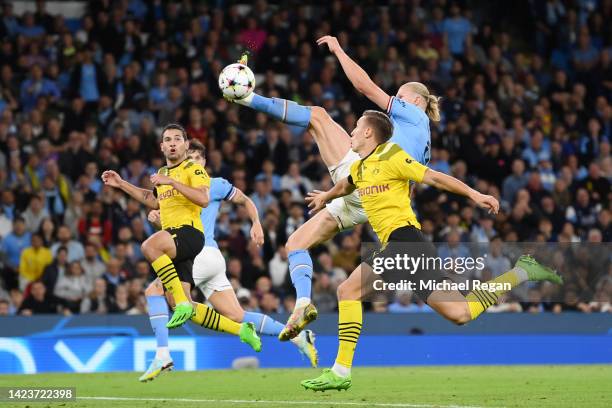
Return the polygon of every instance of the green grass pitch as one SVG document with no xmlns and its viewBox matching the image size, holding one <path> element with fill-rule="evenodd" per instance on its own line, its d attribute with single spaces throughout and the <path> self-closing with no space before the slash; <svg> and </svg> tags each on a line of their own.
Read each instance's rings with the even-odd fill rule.
<svg viewBox="0 0 612 408">
<path fill-rule="evenodd" d="M 321 370 L 287 369 L 226 370 L 165 373 L 152 382 L 143 384 L 137 381 L 139 373 L 67 374 L 47 374 L 14 376 L 0 375 L 0 387 L 44 386 L 48 387 L 75 386 L 77 391 L 77 402 L 30 402 L 26 403 L 0 402 L 0 406 L 23 407 L 127 407 L 131 408 L 144 407 L 172 408 L 193 407 L 307 407 L 311 408 L 326 407 L 392 407 L 399 408 L 456 407 L 612 407 L 612 365 L 567 366 L 494 366 L 353 368 L 353 386 L 349 391 L 317 393 L 303 390 L 299 385 L 300 380 L 318 375 Z M 106 399 L 89 399 L 85 397 L 103 397 Z"/>
</svg>

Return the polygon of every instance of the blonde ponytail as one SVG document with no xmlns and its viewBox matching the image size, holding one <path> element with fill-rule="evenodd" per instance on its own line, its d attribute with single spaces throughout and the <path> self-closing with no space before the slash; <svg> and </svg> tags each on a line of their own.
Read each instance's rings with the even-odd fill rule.
<svg viewBox="0 0 612 408">
<path fill-rule="evenodd" d="M 435 96 L 431 94 L 427 96 L 427 106 L 425 111 L 430 120 L 434 122 L 439 122 L 441 119 L 439 103 L 442 97 Z"/>
<path fill-rule="evenodd" d="M 439 103 L 442 98 L 431 94 L 428 89 L 425 85 L 419 82 L 410 82 L 402 86 L 407 86 L 413 92 L 419 95 L 426 101 L 425 112 L 431 121 L 435 122 L 439 122 L 441 119 Z"/>
</svg>

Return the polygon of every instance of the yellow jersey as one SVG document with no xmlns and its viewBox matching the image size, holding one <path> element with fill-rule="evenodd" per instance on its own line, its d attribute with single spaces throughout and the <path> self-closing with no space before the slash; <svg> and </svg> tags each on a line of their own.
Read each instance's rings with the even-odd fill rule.
<svg viewBox="0 0 612 408">
<path fill-rule="evenodd" d="M 154 188 L 159 203 L 160 215 L 162 229 L 177 228 L 186 225 L 190 225 L 203 232 L 203 226 L 200 217 L 202 208 L 188 199 L 177 190 L 169 185 L 161 185 Z M 210 179 L 204 168 L 199 164 L 187 159 L 179 164 L 172 167 L 165 166 L 159 169 L 158 173 L 169 177 L 181 183 L 194 188 L 210 187 Z"/>
<path fill-rule="evenodd" d="M 411 206 L 409 181 L 422 182 L 427 167 L 421 164 L 410 156 L 398 145 L 391 142 L 387 142 L 378 146 L 372 153 L 363 159 L 354 162 L 351 166 L 349 182 L 355 185 L 368 219 L 375 232 L 382 243 L 386 243 L 390 235 L 395 229 L 405 226 L 410 225 L 420 229 L 420 225 L 417 220 Z"/>
<path fill-rule="evenodd" d="M 19 274 L 29 281 L 34 281 L 41 278 L 46 267 L 53 262 L 52 252 L 48 248 L 44 247 L 36 249 L 33 247 L 28 247 L 23 250 L 20 257 Z"/>
</svg>

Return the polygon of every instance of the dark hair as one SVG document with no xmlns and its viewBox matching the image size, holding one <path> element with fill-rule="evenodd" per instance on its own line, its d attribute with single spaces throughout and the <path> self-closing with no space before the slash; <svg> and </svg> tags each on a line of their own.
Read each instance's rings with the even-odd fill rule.
<svg viewBox="0 0 612 408">
<path fill-rule="evenodd" d="M 205 157 L 205 153 L 206 149 L 204 145 L 198 140 L 195 139 L 190 141 L 190 143 L 188 151 L 194 151 L 199 152 L 202 157 Z"/>
<path fill-rule="evenodd" d="M 173 123 L 166 125 L 163 129 L 161 134 L 162 138 L 164 134 L 167 130 L 179 130 L 186 141 L 188 140 L 188 138 L 186 130 L 180 125 L 175 123 Z"/>
<path fill-rule="evenodd" d="M 381 143 L 387 142 L 391 137 L 393 133 L 394 128 L 392 123 L 388 116 L 384 113 L 379 111 L 373 110 L 367 110 L 363 112 L 363 116 L 367 121 L 368 125 L 372 127 L 375 133 L 378 142 Z"/>
</svg>

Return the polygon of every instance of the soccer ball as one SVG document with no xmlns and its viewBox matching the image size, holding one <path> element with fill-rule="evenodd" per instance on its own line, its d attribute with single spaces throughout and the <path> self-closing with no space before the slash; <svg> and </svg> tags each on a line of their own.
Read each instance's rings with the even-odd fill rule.
<svg viewBox="0 0 612 408">
<path fill-rule="evenodd" d="M 246 65 L 238 63 L 234 63 L 225 67 L 220 74 L 218 82 L 220 90 L 227 99 L 239 100 L 244 98 L 251 94 L 255 87 L 255 76 L 251 69 Z"/>
</svg>

